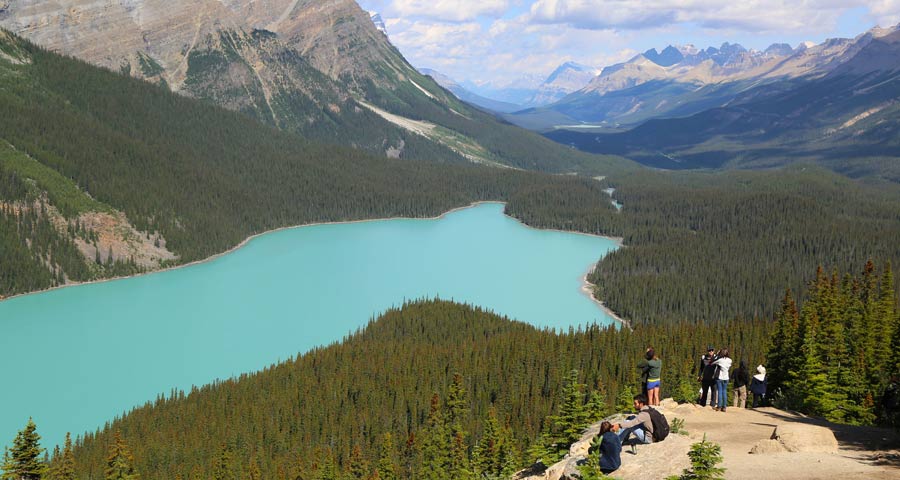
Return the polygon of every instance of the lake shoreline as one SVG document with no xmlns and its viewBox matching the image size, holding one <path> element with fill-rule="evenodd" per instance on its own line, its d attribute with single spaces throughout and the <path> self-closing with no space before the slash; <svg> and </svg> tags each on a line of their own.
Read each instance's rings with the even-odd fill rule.
<svg viewBox="0 0 900 480">
<path fill-rule="evenodd" d="M 592 283 L 587 278 L 594 269 L 590 269 L 582 278 L 583 286 L 582 284 L 581 291 L 593 301 L 601 310 L 615 321 L 632 331 L 633 329 L 630 322 L 621 317 L 611 309 L 602 301 L 597 298 L 594 294 L 595 289 L 597 285 Z"/>
<path fill-rule="evenodd" d="M 473 202 L 467 205 L 454 208 L 432 217 L 390 217 L 367 219 L 312 223 L 281 227 L 251 235 L 235 246 L 225 251 L 200 260 L 196 260 L 188 263 L 125 276 L 121 276 L 81 282 L 75 282 L 36 291 L 18 294 L 0 298 L 0 303 L 17 298 L 40 294 L 63 289 L 87 285 L 97 284 L 140 277 L 167 272 L 208 263 L 235 252 L 246 246 L 255 239 L 262 236 L 283 231 L 311 227 L 333 225 L 355 224 L 396 220 L 417 220 L 430 221 L 439 220 L 453 213 L 485 204 L 495 204 L 506 205 L 507 202 L 487 200 Z M 618 248 L 624 248 L 623 238 L 557 229 L 548 229 L 531 226 L 519 219 L 509 215 L 504 210 L 503 215 L 530 229 L 581 235 L 606 239 L 614 242 Z M 585 274 L 581 290 L 585 293 L 608 315 L 616 321 L 630 328 L 628 322 L 618 316 L 601 301 L 593 296 L 593 284 L 587 281 L 587 274 Z"/>
</svg>

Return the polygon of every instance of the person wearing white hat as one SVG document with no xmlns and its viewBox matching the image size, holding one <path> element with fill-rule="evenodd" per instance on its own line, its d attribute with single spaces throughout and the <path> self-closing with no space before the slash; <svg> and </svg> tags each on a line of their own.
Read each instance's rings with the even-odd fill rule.
<svg viewBox="0 0 900 480">
<path fill-rule="evenodd" d="M 753 399 L 752 408 L 756 408 L 764 404 L 766 392 L 766 368 L 762 365 L 757 366 L 757 374 L 753 376 L 750 386 L 750 389 L 753 394 Z"/>
</svg>

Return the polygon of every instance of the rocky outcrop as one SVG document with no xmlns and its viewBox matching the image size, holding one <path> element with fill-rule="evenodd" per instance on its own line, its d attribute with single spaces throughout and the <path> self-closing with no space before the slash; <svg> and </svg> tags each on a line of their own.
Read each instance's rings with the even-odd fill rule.
<svg viewBox="0 0 900 480">
<path fill-rule="evenodd" d="M 776 426 L 771 439 L 761 441 L 751 449 L 750 453 L 761 454 L 786 452 L 821 453 L 835 453 L 838 449 L 838 443 L 833 432 L 828 428 L 810 425 L 790 424 L 784 424 Z"/>
<path fill-rule="evenodd" d="M 660 479 L 679 474 L 690 466 L 687 454 L 693 444 L 705 439 L 720 446 L 724 460 L 720 467 L 726 469 L 725 478 L 738 480 L 763 478 L 792 480 L 853 477 L 879 479 L 898 478 L 896 464 L 872 462 L 873 458 L 897 458 L 900 439 L 896 432 L 868 427 L 838 426 L 774 408 L 752 409 L 728 408 L 725 413 L 691 404 L 679 404 L 667 398 L 660 407 L 671 424 L 676 417 L 683 420 L 686 433 L 672 433 L 663 442 L 638 446 L 634 455 L 627 446 L 622 450 L 621 467 L 610 476 L 622 480 Z M 571 480 L 580 478 L 578 467 L 585 459 L 590 443 L 599 430 L 599 425 L 592 425 L 560 462 L 545 468 L 536 465 L 518 474 L 515 480 Z M 835 440 L 835 432 L 840 432 L 839 438 L 853 442 L 848 448 Z"/>
<path fill-rule="evenodd" d="M 629 447 L 622 447 L 622 466 L 612 475 L 617 479 L 638 479 L 643 480 L 660 478 L 679 473 L 690 465 L 686 454 L 694 440 L 687 436 L 672 433 L 662 442 L 646 445 L 640 445 L 635 448 L 636 454 L 632 454 Z M 580 440 L 572 445 L 567 455 L 561 460 L 541 472 L 534 468 L 522 472 L 514 479 L 519 480 L 575 480 L 581 478 L 578 467 L 586 460 L 589 448 L 594 438 L 599 432 L 600 422 L 586 429 Z M 659 410 L 665 414 L 670 423 L 682 412 L 695 409 L 690 405 L 681 406 L 671 399 L 662 400 Z M 607 418 L 608 421 L 617 422 L 622 420 L 621 414 Z"/>
</svg>

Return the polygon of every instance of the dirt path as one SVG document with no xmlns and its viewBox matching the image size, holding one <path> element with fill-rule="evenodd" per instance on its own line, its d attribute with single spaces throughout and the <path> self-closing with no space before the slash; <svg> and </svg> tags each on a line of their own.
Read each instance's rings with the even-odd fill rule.
<svg viewBox="0 0 900 480">
<path fill-rule="evenodd" d="M 900 437 L 897 432 L 885 429 L 836 425 L 771 408 L 753 410 L 730 408 L 724 413 L 692 405 L 680 405 L 666 416 L 683 418 L 691 441 L 698 441 L 706 434 L 708 440 L 718 443 L 722 448 L 727 479 L 797 480 L 802 479 L 900 479 Z M 761 441 L 770 439 L 778 426 L 783 430 L 790 429 L 805 437 L 800 443 L 806 451 L 750 454 L 750 450 Z M 813 438 L 829 431 L 837 438 L 837 449 L 817 443 Z"/>
</svg>

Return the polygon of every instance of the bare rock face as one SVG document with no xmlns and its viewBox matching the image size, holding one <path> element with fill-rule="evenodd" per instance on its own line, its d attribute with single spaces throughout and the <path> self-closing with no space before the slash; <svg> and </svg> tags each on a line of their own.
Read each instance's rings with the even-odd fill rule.
<svg viewBox="0 0 900 480">
<path fill-rule="evenodd" d="M 173 90 L 180 91 L 186 79 L 191 52 L 222 31 L 251 32 L 255 30 L 267 30 L 273 32 L 317 69 L 333 79 L 342 79 L 361 84 L 366 79 L 379 81 L 385 72 L 374 72 L 372 65 L 382 65 L 401 81 L 411 68 L 390 45 L 385 35 L 374 26 L 369 15 L 352 0 L 196 0 L 175 2 L 166 0 L 19 0 L 0 7 L 0 25 L 46 48 L 83 59 L 94 64 L 116 70 L 124 67 L 135 77 L 164 80 Z"/>
<path fill-rule="evenodd" d="M 94 64 L 116 70 L 127 64 L 139 64 L 138 55 L 142 53 L 163 67 L 169 84 L 177 88 L 183 80 L 184 68 L 183 62 L 196 39 L 223 26 L 235 27 L 232 13 L 215 0 L 200 0 L 192 2 L 173 2 L 162 0 L 125 0 L 117 1 L 59 0 L 55 1 L 35 0 L 20 0 L 11 4 L 0 20 L 0 25 L 46 48 L 80 58 Z M 131 69 L 133 75 L 140 76 L 141 69 Z"/>
</svg>

